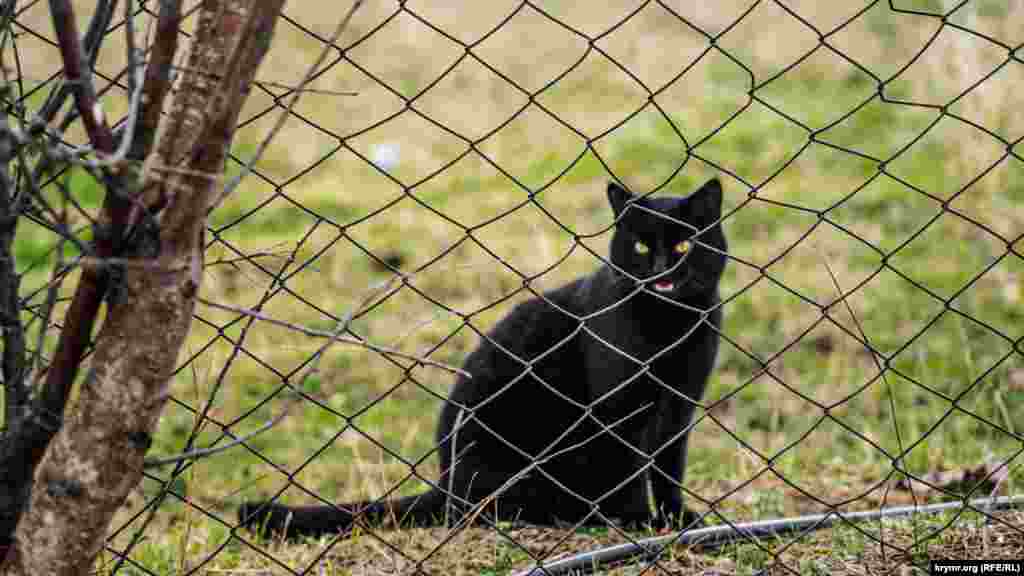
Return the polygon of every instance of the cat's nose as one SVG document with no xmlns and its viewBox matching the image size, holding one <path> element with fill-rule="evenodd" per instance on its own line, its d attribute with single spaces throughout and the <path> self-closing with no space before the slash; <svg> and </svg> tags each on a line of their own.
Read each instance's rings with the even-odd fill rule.
<svg viewBox="0 0 1024 576">
<path fill-rule="evenodd" d="M 655 261 L 653 271 L 656 276 L 664 273 L 669 270 L 668 262 L 667 258 L 663 255 L 659 255 L 655 257 Z"/>
</svg>

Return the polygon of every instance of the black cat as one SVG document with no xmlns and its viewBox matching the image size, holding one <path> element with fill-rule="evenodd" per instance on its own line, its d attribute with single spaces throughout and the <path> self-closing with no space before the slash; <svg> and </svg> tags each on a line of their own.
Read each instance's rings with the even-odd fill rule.
<svg viewBox="0 0 1024 576">
<path fill-rule="evenodd" d="M 441 412 L 437 435 L 441 466 L 440 480 L 424 494 L 391 500 L 320 506 L 287 506 L 269 503 L 246 503 L 240 510 L 241 521 L 291 535 L 314 535 L 348 530 L 355 521 L 372 526 L 393 519 L 401 525 L 429 525 L 482 510 L 482 516 L 538 524 L 618 522 L 630 526 L 689 526 L 698 516 L 684 506 L 681 492 L 690 420 L 703 392 L 717 352 L 722 312 L 717 287 L 727 259 L 725 238 L 720 223 L 722 189 L 713 179 L 687 198 L 637 198 L 612 182 L 607 193 L 617 221 L 610 248 L 610 263 L 590 275 L 518 305 L 487 335 L 463 365 L 473 378 L 459 378 Z M 652 489 L 655 511 L 649 508 Z"/>
</svg>

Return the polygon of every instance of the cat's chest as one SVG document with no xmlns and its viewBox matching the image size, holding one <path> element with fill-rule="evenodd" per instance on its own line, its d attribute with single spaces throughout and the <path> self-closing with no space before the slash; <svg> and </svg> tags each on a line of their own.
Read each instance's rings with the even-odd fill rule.
<svg viewBox="0 0 1024 576">
<path fill-rule="evenodd" d="M 638 307 L 625 307 L 621 310 L 593 318 L 586 325 L 592 337 L 588 345 L 593 346 L 595 341 L 600 342 L 601 352 L 621 352 L 620 356 L 646 362 L 665 360 L 685 354 L 686 349 L 700 339 L 696 334 L 701 331 L 700 314 L 677 310 L 668 304 L 650 310 Z"/>
<path fill-rule="evenodd" d="M 592 398 L 616 389 L 627 396 L 646 397 L 645 393 L 658 389 L 653 385 L 656 380 L 676 387 L 683 383 L 675 382 L 687 372 L 687 367 L 698 348 L 705 345 L 707 326 L 701 324 L 699 314 L 675 314 L 670 309 L 660 316 L 636 315 L 629 314 L 627 308 L 619 314 L 596 317 L 587 323 L 587 334 L 581 339 L 588 389 Z"/>
</svg>

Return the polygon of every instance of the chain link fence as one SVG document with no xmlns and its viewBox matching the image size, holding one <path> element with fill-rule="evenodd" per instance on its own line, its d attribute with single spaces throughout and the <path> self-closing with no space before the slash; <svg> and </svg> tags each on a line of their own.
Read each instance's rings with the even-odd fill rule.
<svg viewBox="0 0 1024 576">
<path fill-rule="evenodd" d="M 339 39 L 331 34 L 350 7 L 292 2 L 237 131 L 229 177 L 236 177 L 263 144 L 268 148 L 242 184 L 210 217 L 204 295 L 152 453 L 172 453 L 222 445 L 273 422 L 269 429 L 216 456 L 152 470 L 111 531 L 100 573 L 159 574 L 511 573 L 591 549 L 638 542 L 648 535 L 615 524 L 591 501 L 588 522 L 550 528 L 479 518 L 480 524 L 399 530 L 359 521 L 355 535 L 295 543 L 263 538 L 239 526 L 235 510 L 245 500 L 330 504 L 413 495 L 437 483 L 439 457 L 432 429 L 454 378 L 443 366 L 458 366 L 508 311 L 606 263 L 613 216 L 603 193 L 609 180 L 654 197 L 689 194 L 714 175 L 724 184 L 722 224 L 729 242 L 717 363 L 691 426 L 684 500 L 712 526 L 819 513 L 841 518 L 859 510 L 1019 494 L 1023 445 L 1018 406 L 1023 401 L 1024 163 L 1021 155 L 1024 6 L 1014 2 L 610 2 L 600 6 L 554 1 L 487 3 L 369 3 L 359 8 Z M 703 551 L 663 539 L 641 559 L 610 569 L 622 573 L 862 573 L 945 558 L 1024 557 L 1024 516 L 971 506 L 952 515 L 836 525 L 821 537 L 805 531 Z M 4 64 L 16 89 L 7 114 L 30 115 L 61 80 L 60 60 L 44 2 L 19 1 Z M 124 116 L 129 98 L 120 36 L 125 21 L 115 17 L 95 68 L 109 115 Z M 20 229 L 16 255 L 24 270 L 25 307 L 37 306 L 55 238 L 30 223 Z M 87 212 L 95 206 L 95 186 L 71 170 L 62 179 Z M 158 2 L 131 4 L 141 30 L 154 17 Z M 539 409 L 515 415 L 525 428 L 538 425 Z M 300 81 L 320 54 L 327 56 L 306 85 Z M 348 341 L 320 347 L 341 326 Z M 282 113 L 287 121 L 270 139 L 266 135 Z"/>
</svg>

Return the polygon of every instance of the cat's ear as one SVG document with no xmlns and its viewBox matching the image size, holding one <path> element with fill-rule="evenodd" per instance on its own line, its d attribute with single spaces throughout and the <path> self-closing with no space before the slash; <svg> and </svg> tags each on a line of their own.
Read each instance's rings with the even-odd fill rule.
<svg viewBox="0 0 1024 576">
<path fill-rule="evenodd" d="M 707 182 L 699 189 L 690 196 L 688 203 L 690 211 L 693 216 L 698 222 L 704 226 L 711 225 L 720 219 L 723 193 L 720 181 L 716 177 Z"/>
<path fill-rule="evenodd" d="M 610 182 L 607 189 L 607 193 L 609 201 L 616 219 L 618 219 L 625 207 L 627 203 L 633 196 L 626 190 L 614 182 Z"/>
</svg>

